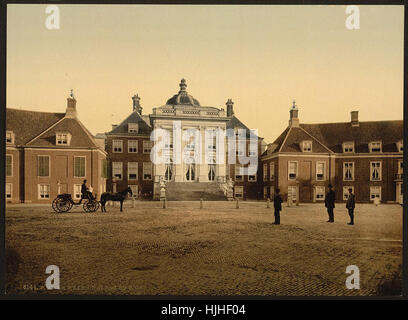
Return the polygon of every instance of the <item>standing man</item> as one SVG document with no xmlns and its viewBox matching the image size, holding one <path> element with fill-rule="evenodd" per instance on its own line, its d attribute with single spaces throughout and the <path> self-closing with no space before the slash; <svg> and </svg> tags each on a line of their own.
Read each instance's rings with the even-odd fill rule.
<svg viewBox="0 0 408 320">
<path fill-rule="evenodd" d="M 329 214 L 329 219 L 327 222 L 333 223 L 334 221 L 334 217 L 335 199 L 335 193 L 332 189 L 332 185 L 330 183 L 328 186 L 329 190 L 326 195 L 325 200 L 325 207 L 327 208 L 328 216 Z"/>
<path fill-rule="evenodd" d="M 280 223 L 280 212 L 282 209 L 282 205 L 281 207 L 282 201 L 282 199 L 279 193 L 281 189 L 277 188 L 275 193 L 274 200 L 274 212 L 275 220 L 274 224 L 277 225 L 281 224 Z"/>
<path fill-rule="evenodd" d="M 348 210 L 348 211 L 350 218 L 350 222 L 347 224 L 351 225 L 354 225 L 354 216 L 355 200 L 355 196 L 352 192 L 352 188 L 349 188 L 348 190 L 349 192 L 346 203 L 346 207 Z"/>
</svg>

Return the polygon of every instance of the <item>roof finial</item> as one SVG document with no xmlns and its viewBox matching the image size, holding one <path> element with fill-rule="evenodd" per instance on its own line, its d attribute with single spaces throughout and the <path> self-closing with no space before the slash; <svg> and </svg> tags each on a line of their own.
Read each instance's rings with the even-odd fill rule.
<svg viewBox="0 0 408 320">
<path fill-rule="evenodd" d="M 186 81 L 183 77 L 183 79 L 181 79 L 181 81 L 179 85 L 180 87 L 180 92 L 184 92 L 186 91 L 187 83 L 186 85 Z"/>
<path fill-rule="evenodd" d="M 73 93 L 73 89 L 70 89 L 70 92 L 69 97 L 73 99 L 75 99 L 75 97 Z"/>
<path fill-rule="evenodd" d="M 293 102 L 292 109 L 296 109 L 297 108 L 295 100 L 293 100 Z"/>
</svg>

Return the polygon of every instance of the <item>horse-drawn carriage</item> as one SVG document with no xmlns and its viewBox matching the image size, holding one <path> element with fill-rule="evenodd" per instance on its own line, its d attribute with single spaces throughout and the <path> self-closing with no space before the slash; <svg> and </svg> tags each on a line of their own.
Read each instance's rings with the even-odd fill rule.
<svg viewBox="0 0 408 320">
<path fill-rule="evenodd" d="M 68 212 L 75 205 L 80 205 L 84 199 L 83 208 L 85 212 L 95 212 L 101 207 L 101 212 L 106 212 L 105 205 L 107 201 L 116 201 L 120 202 L 120 210 L 122 213 L 123 203 L 126 198 L 128 194 L 133 195 L 131 188 L 127 186 L 127 188 L 120 192 L 116 193 L 112 193 L 106 192 L 102 194 L 100 202 L 90 193 L 85 196 L 80 201 L 76 202 L 73 200 L 71 194 L 60 194 L 54 199 L 52 203 L 52 207 L 56 213 L 61 213 Z"/>
<path fill-rule="evenodd" d="M 84 211 L 88 213 L 90 212 L 94 212 L 98 210 L 100 206 L 99 202 L 92 196 L 90 195 L 89 194 L 87 198 L 82 199 L 78 202 L 75 202 L 72 198 L 71 194 L 60 194 L 53 200 L 52 204 L 52 208 L 53 208 L 55 212 L 60 213 L 68 212 L 75 205 L 81 205 L 82 201 L 83 200 L 84 200 L 83 207 Z"/>
</svg>

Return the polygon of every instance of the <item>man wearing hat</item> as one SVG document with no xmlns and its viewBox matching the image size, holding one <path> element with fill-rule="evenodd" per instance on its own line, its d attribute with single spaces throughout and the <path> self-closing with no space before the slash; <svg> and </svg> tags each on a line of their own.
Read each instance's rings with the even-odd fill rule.
<svg viewBox="0 0 408 320">
<path fill-rule="evenodd" d="M 274 213 L 275 219 L 274 223 L 275 225 L 279 225 L 280 223 L 280 212 L 282 209 L 282 199 L 279 193 L 280 193 L 280 189 L 278 188 L 276 188 L 276 190 L 274 198 Z"/>
<path fill-rule="evenodd" d="M 329 190 L 326 195 L 325 200 L 325 207 L 327 208 L 328 216 L 329 214 L 329 219 L 327 222 L 333 223 L 334 221 L 334 217 L 335 199 L 335 193 L 332 189 L 333 187 L 330 183 L 328 186 Z"/>
<path fill-rule="evenodd" d="M 348 210 L 348 211 L 350 218 L 350 222 L 347 224 L 351 225 L 354 225 L 354 216 L 355 200 L 355 196 L 352 192 L 352 188 L 350 188 L 348 189 L 349 193 L 347 197 L 346 206 L 346 207 Z"/>
</svg>

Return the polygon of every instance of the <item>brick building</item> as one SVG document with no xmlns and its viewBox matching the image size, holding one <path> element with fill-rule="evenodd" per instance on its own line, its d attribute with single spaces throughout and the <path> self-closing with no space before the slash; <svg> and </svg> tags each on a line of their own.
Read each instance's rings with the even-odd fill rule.
<svg viewBox="0 0 408 320">
<path fill-rule="evenodd" d="M 361 122 L 358 118 L 358 111 L 351 111 L 351 122 L 339 123 L 304 124 L 299 122 L 297 107 L 294 103 L 290 110 L 290 116 L 289 125 L 275 141 L 267 147 L 261 158 L 262 163 L 264 198 L 273 196 L 275 188 L 279 187 L 285 199 L 290 195 L 295 201 L 304 202 L 315 202 L 324 201 L 325 195 L 329 183 L 333 185 L 336 192 L 337 201 L 344 201 L 348 188 L 352 188 L 358 202 L 368 202 L 377 198 L 386 203 L 402 203 L 403 135 L 403 121 L 379 121 Z"/>
<path fill-rule="evenodd" d="M 220 190 L 216 188 L 216 183 L 225 183 L 230 178 L 235 180 L 235 196 L 239 198 L 256 198 L 261 196 L 262 183 L 258 172 L 253 176 L 240 176 L 235 174 L 235 165 L 228 165 L 225 161 L 221 163 L 198 161 L 177 163 L 173 160 L 175 156 L 172 143 L 166 144 L 165 151 L 167 155 L 166 162 L 159 164 L 152 164 L 150 157 L 150 151 L 153 146 L 150 136 L 154 129 L 166 130 L 173 141 L 174 126 L 176 121 L 182 133 L 194 128 L 204 140 L 206 131 L 212 131 L 231 129 L 247 129 L 248 135 L 242 139 L 249 143 L 249 129 L 234 115 L 232 99 L 226 102 L 227 109 L 201 105 L 199 101 L 187 93 L 185 80 L 181 79 L 179 92 L 169 98 L 163 106 L 153 108 L 152 114 L 143 115 L 140 99 L 137 95 L 133 97 L 133 111 L 121 124 L 112 126 L 112 130 L 106 133 L 106 150 L 108 154 L 108 175 L 107 190 L 112 191 L 120 191 L 129 186 L 133 189 L 133 194 L 144 194 L 157 198 L 159 192 L 158 187 L 161 177 L 168 182 L 168 195 L 174 194 L 176 199 L 195 199 L 199 193 L 203 195 L 206 190 Z M 258 166 L 261 152 L 262 138 L 258 138 Z M 191 154 L 193 159 L 198 146 L 191 143 Z M 184 139 L 181 143 L 183 149 L 190 146 Z M 202 155 L 205 155 L 205 143 L 201 143 Z M 211 152 L 215 155 L 217 146 L 211 145 Z M 183 198 L 178 190 L 184 190 Z M 194 186 L 194 195 L 189 193 Z M 227 157 L 227 152 L 222 156 Z"/>
<path fill-rule="evenodd" d="M 80 188 L 83 180 L 88 179 L 88 186 L 92 186 L 93 192 L 99 195 L 106 189 L 106 154 L 102 147 L 99 143 L 77 118 L 76 107 L 76 100 L 72 93 L 67 100 L 67 106 L 66 113 L 54 113 L 29 111 L 6 108 L 6 201 L 14 203 L 50 203 L 59 193 L 71 193 L 76 200 L 80 198 Z"/>
</svg>

